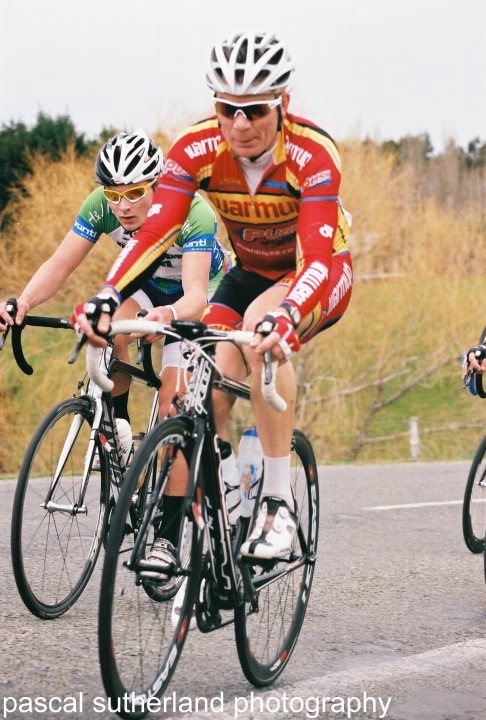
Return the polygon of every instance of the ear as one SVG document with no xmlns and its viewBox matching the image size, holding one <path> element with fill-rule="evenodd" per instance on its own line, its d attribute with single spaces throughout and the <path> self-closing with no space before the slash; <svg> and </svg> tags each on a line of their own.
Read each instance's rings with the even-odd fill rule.
<svg viewBox="0 0 486 720">
<path fill-rule="evenodd" d="M 281 109 L 283 117 L 287 114 L 290 100 L 290 96 L 288 92 L 283 92 L 281 95 L 282 100 L 281 105 Z"/>
</svg>

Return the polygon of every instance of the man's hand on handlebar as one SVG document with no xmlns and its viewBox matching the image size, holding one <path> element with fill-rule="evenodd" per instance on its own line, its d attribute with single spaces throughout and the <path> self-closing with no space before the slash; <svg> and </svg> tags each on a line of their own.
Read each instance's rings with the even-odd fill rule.
<svg viewBox="0 0 486 720">
<path fill-rule="evenodd" d="M 107 346 L 107 342 L 106 338 L 110 330 L 111 319 L 118 306 L 117 302 L 112 296 L 101 294 L 97 296 L 94 296 L 89 300 L 76 306 L 71 317 L 71 321 L 75 330 L 78 335 L 85 336 L 89 343 L 101 347 Z"/>
<path fill-rule="evenodd" d="M 300 350 L 301 345 L 295 328 L 292 322 L 285 311 L 279 310 L 266 314 L 262 321 L 255 326 L 255 340 L 251 345 L 257 354 L 263 355 L 267 351 L 271 351 L 273 359 L 280 361 L 289 360 L 294 354 Z"/>
<path fill-rule="evenodd" d="M 138 313 L 136 317 L 143 317 L 144 320 L 155 321 L 164 324 L 170 324 L 174 317 L 174 313 L 169 306 L 160 306 L 149 309 L 151 310 Z M 143 336 L 137 333 L 132 336 L 138 338 L 143 338 L 143 344 L 151 344 L 162 339 L 161 335 L 145 335 Z"/>
</svg>

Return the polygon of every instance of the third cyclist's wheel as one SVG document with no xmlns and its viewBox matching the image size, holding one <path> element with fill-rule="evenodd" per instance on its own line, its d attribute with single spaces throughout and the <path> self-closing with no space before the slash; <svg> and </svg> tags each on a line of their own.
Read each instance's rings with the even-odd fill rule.
<svg viewBox="0 0 486 720">
<path fill-rule="evenodd" d="M 294 497 L 296 502 L 299 521 L 298 530 L 292 550 L 292 568 L 288 562 L 280 561 L 250 565 L 257 596 L 256 603 L 245 602 L 235 611 L 235 636 L 240 664 L 247 679 L 258 688 L 271 684 L 286 666 L 298 637 L 306 611 L 313 577 L 318 535 L 319 501 L 317 469 L 313 451 L 309 441 L 301 432 L 295 430 L 292 445 L 291 479 Z"/>
<path fill-rule="evenodd" d="M 162 566 L 166 580 L 147 575 L 147 558 L 155 536 L 159 537 L 164 498 L 187 471 L 191 452 L 192 430 L 182 419 L 172 418 L 159 423 L 147 436 L 138 450 L 125 478 L 112 518 L 107 543 L 101 585 L 99 613 L 99 656 L 104 687 L 114 706 L 122 707 L 120 714 L 126 718 L 141 718 L 148 713 L 147 700 L 163 694 L 173 674 L 188 632 L 199 580 L 202 552 L 202 532 L 194 521 L 190 503 L 181 502 L 178 514 L 171 511 L 171 526 L 177 537 L 174 561 Z M 134 513 L 137 486 L 151 477 L 154 483 L 146 497 L 145 506 Z"/>
<path fill-rule="evenodd" d="M 482 553 L 485 547 L 486 515 L 486 435 L 479 445 L 471 465 L 465 489 L 463 505 L 463 533 L 465 542 L 470 551 L 474 553 Z"/>
<path fill-rule="evenodd" d="M 72 398 L 54 407 L 39 425 L 25 454 L 18 481 L 13 506 L 11 537 L 12 563 L 17 586 L 24 603 L 32 613 L 43 619 L 54 619 L 68 610 L 81 594 L 93 571 L 102 542 L 108 512 L 109 482 L 107 473 L 102 462 L 100 471 L 91 470 L 92 460 L 87 454 L 93 416 L 92 406 L 88 398 Z"/>
</svg>

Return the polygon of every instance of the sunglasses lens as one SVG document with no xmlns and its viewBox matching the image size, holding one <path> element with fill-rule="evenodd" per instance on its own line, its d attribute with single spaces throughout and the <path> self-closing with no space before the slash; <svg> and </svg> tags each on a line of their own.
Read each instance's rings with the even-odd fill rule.
<svg viewBox="0 0 486 720">
<path fill-rule="evenodd" d="M 120 192 L 105 188 L 103 190 L 105 198 L 110 202 L 118 205 L 122 197 L 126 198 L 130 202 L 136 202 L 144 197 L 149 189 L 153 184 L 149 184 L 145 185 L 139 186 Z"/>
<path fill-rule="evenodd" d="M 238 108 L 236 106 L 220 102 L 215 102 L 215 108 L 217 113 L 222 115 L 227 118 L 233 118 Z"/>
<path fill-rule="evenodd" d="M 244 106 L 235 105 L 224 102 L 220 102 L 216 101 L 215 106 L 216 112 L 226 118 L 233 119 L 238 111 L 242 112 L 246 118 L 250 121 L 263 117 L 269 114 L 273 108 L 270 104 L 260 103 Z"/>
<path fill-rule="evenodd" d="M 245 114 L 249 120 L 251 120 L 263 117 L 269 114 L 272 108 L 268 105 L 262 104 L 255 104 L 245 108 Z"/>
<path fill-rule="evenodd" d="M 131 202 L 134 202 L 144 197 L 147 191 L 147 186 L 141 186 L 125 191 L 124 197 Z"/>
<path fill-rule="evenodd" d="M 121 196 L 118 192 L 105 189 L 104 190 L 104 195 L 107 200 L 116 204 L 118 204 L 121 198 Z"/>
</svg>

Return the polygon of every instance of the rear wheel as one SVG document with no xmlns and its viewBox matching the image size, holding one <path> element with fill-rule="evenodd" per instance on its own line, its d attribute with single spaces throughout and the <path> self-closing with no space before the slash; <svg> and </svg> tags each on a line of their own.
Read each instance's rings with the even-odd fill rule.
<svg viewBox="0 0 486 720">
<path fill-rule="evenodd" d="M 39 425 L 26 452 L 19 476 L 12 513 L 11 546 L 13 569 L 17 587 L 24 603 L 31 612 L 42 619 L 54 619 L 66 612 L 80 596 L 93 572 L 102 542 L 107 519 L 109 498 L 109 479 L 102 460 L 100 472 L 91 470 L 92 459 L 87 453 L 93 418 L 92 406 L 88 398 L 72 398 L 54 407 Z M 81 497 L 83 473 L 88 474 L 85 496 Z"/>
<path fill-rule="evenodd" d="M 163 510 L 163 495 L 174 478 L 175 468 L 181 466 L 181 456 L 187 469 L 189 464 L 192 442 L 191 426 L 178 417 L 162 421 L 149 433 L 140 447 L 128 472 L 112 518 L 107 543 L 101 586 L 99 613 L 99 653 L 103 683 L 108 696 L 122 708 L 121 715 L 126 718 L 141 718 L 148 712 L 148 699 L 163 695 L 176 667 L 189 627 L 199 580 L 202 552 L 202 532 L 194 521 L 190 504 L 182 503 L 179 517 L 173 520 L 178 523 L 178 539 L 175 562 L 160 568 L 170 577 L 168 582 L 147 581 L 143 576 L 144 562 L 160 523 L 160 515 Z M 143 515 L 135 526 L 133 505 L 136 488 L 148 476 L 155 480 L 155 486 L 147 494 Z"/>
<path fill-rule="evenodd" d="M 486 515 L 486 435 L 480 443 L 473 459 L 466 484 L 463 505 L 463 533 L 465 542 L 470 551 L 474 553 L 482 553 L 485 547 Z"/>
<path fill-rule="evenodd" d="M 253 601 L 246 601 L 235 611 L 235 636 L 240 664 L 247 679 L 258 688 L 271 684 L 283 670 L 289 660 L 299 634 L 307 607 L 313 576 L 318 537 L 319 499 L 317 469 L 313 451 L 309 441 L 300 431 L 294 431 L 291 455 L 291 469 L 292 487 L 299 518 L 298 529 L 293 547 L 291 561 L 274 561 L 263 564 L 252 563 L 249 567 L 257 598 Z"/>
</svg>

